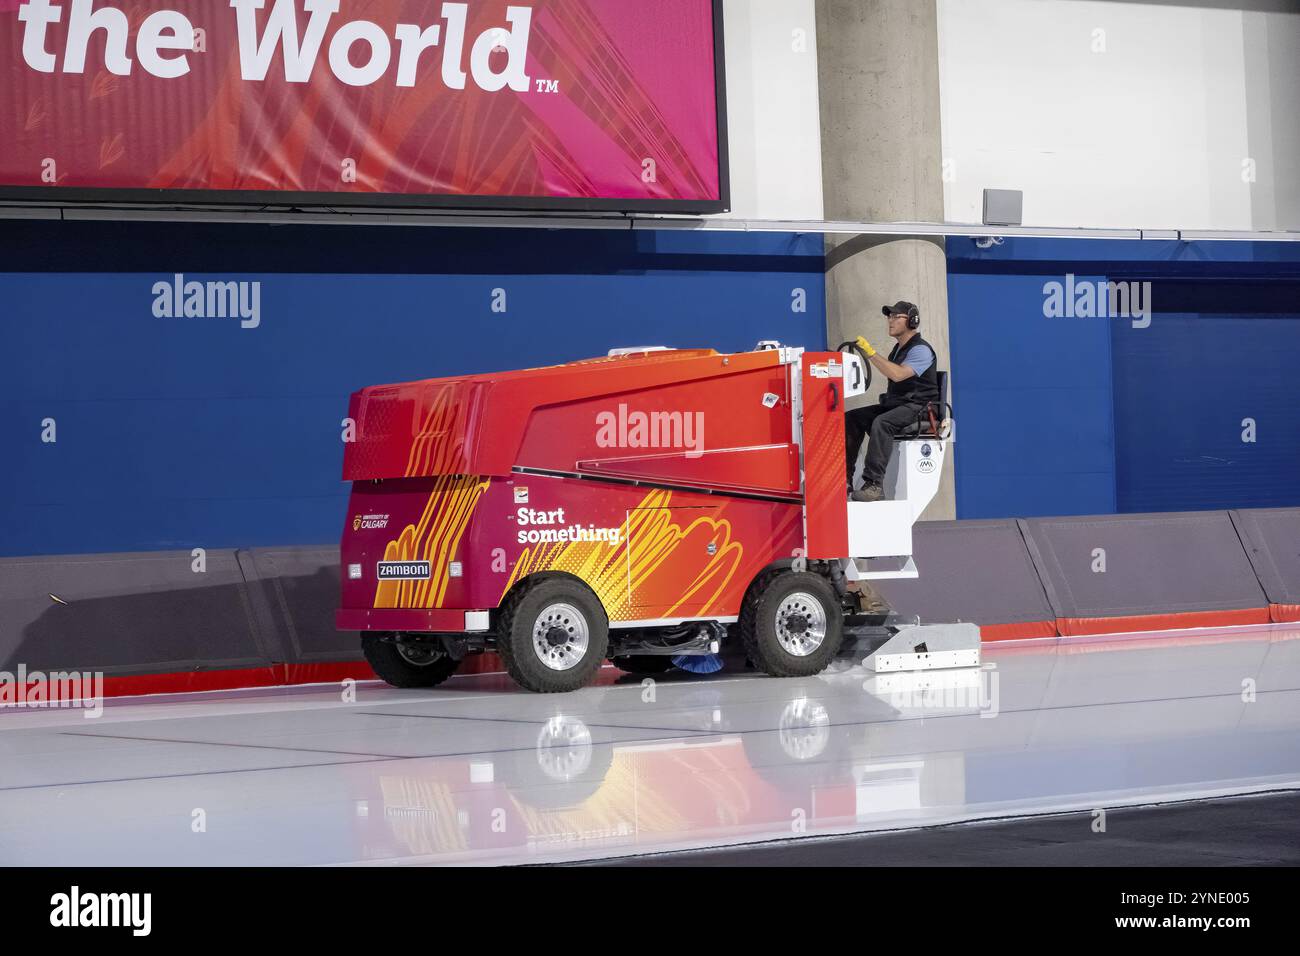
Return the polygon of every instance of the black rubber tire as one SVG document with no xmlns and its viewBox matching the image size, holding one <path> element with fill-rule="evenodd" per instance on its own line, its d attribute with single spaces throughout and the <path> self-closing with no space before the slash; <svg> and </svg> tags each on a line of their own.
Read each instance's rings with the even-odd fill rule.
<svg viewBox="0 0 1300 956">
<path fill-rule="evenodd" d="M 441 684 L 455 673 L 459 666 L 459 661 L 446 654 L 426 665 L 413 664 L 401 655 L 395 642 L 390 639 L 393 635 L 364 634 L 362 638 L 362 649 L 366 660 L 378 676 L 388 684 L 401 688 L 430 688 Z"/>
<path fill-rule="evenodd" d="M 638 675 L 658 675 L 668 672 L 675 667 L 672 657 L 659 655 L 627 655 L 629 656 L 614 657 L 610 659 L 614 666 L 627 673 Z"/>
<path fill-rule="evenodd" d="M 761 574 L 751 586 L 742 605 L 739 624 L 747 656 L 757 668 L 774 677 L 804 677 L 816 675 L 825 669 L 838 653 L 843 640 L 843 613 L 838 595 L 826 579 L 814 573 L 777 569 Z M 809 655 L 800 657 L 786 651 L 777 639 L 776 612 L 783 599 L 798 591 L 811 595 L 820 603 L 827 622 L 827 633 L 820 646 Z"/>
<path fill-rule="evenodd" d="M 606 659 L 608 647 L 608 618 L 600 600 L 583 584 L 570 578 L 544 578 L 512 593 L 502 605 L 497 629 L 497 648 L 507 672 L 517 684 L 530 691 L 541 693 L 559 693 L 579 689 L 588 683 Z M 579 611 L 585 619 L 589 634 L 587 650 L 579 663 L 567 670 L 559 671 L 546 667 L 532 646 L 532 631 L 540 612 L 554 603 L 566 603 Z"/>
</svg>

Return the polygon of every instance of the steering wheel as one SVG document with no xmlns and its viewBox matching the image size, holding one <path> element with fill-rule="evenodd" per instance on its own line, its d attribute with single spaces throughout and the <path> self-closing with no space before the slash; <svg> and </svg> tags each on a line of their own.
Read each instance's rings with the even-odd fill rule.
<svg viewBox="0 0 1300 956">
<path fill-rule="evenodd" d="M 861 357 L 866 380 L 863 384 L 863 394 L 869 394 L 873 376 L 873 368 L 865 351 L 854 341 L 847 341 L 840 344 L 836 350 L 841 352 L 852 351 Z M 846 381 L 846 389 L 849 386 Z"/>
</svg>

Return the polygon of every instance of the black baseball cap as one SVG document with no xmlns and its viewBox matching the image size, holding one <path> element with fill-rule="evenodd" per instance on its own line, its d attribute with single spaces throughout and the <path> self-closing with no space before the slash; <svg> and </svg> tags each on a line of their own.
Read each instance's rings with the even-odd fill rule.
<svg viewBox="0 0 1300 956">
<path fill-rule="evenodd" d="M 891 306 L 882 306 L 882 314 L 888 317 L 894 314 L 910 315 L 914 310 L 919 318 L 919 310 L 913 303 L 901 300 Z"/>
</svg>

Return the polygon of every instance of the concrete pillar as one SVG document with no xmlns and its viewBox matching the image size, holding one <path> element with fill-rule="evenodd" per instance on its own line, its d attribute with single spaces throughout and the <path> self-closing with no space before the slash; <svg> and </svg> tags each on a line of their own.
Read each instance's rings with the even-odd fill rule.
<svg viewBox="0 0 1300 956">
<path fill-rule="evenodd" d="M 822 151 L 825 217 L 829 220 L 940 222 L 944 220 L 936 0 L 816 0 Z M 827 242 L 827 336 L 830 347 L 863 333 L 877 348 L 891 348 L 880 306 L 904 299 L 917 303 L 922 315 L 921 333 L 936 349 L 940 369 L 950 370 L 945 255 L 941 238 L 830 237 Z M 939 493 L 923 517 L 929 519 L 955 518 L 954 480 L 955 448 L 950 444 Z M 871 391 L 884 391 L 879 373 Z"/>
</svg>

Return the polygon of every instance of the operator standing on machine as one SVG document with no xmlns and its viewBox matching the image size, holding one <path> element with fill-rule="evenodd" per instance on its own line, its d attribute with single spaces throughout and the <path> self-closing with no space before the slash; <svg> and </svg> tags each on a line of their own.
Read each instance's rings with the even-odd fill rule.
<svg viewBox="0 0 1300 956">
<path fill-rule="evenodd" d="M 847 473 L 850 496 L 855 501 L 875 501 L 884 498 L 882 485 L 895 438 L 902 429 L 916 422 L 923 413 L 926 403 L 939 400 L 935 351 L 919 334 L 920 312 L 912 302 L 900 301 L 894 305 L 882 307 L 882 312 L 888 319 L 888 334 L 897 341 L 887 359 L 881 357 L 864 337 L 860 336 L 855 340 L 871 364 L 888 378 L 889 384 L 880 404 L 849 411 L 846 416 Z M 863 439 L 868 435 L 870 440 L 864 466 L 863 487 L 860 491 L 852 491 L 856 462 Z"/>
</svg>

